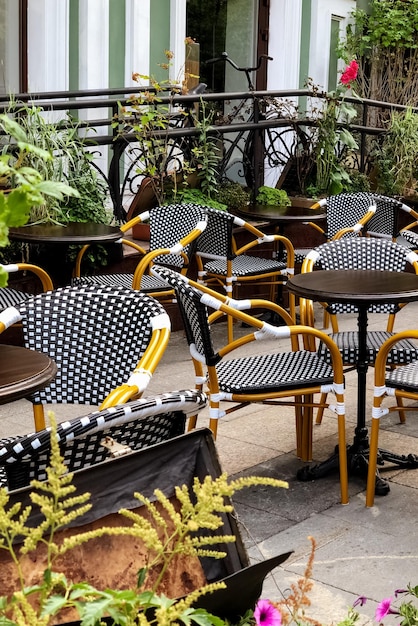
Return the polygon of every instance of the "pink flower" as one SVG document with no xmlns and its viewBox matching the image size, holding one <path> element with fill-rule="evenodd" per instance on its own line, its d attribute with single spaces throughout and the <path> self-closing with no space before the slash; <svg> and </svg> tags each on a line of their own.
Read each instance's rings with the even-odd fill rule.
<svg viewBox="0 0 418 626">
<path fill-rule="evenodd" d="M 385 617 L 390 614 L 395 614 L 399 615 L 399 612 L 397 610 L 393 610 L 391 607 L 392 598 L 390 597 L 382 600 L 379 604 L 376 609 L 375 615 L 375 619 L 378 623 Z"/>
<path fill-rule="evenodd" d="M 273 606 L 268 600 L 259 600 L 254 611 L 254 616 L 257 626 L 281 626 L 281 614 L 278 609 Z"/>
<path fill-rule="evenodd" d="M 359 65 L 354 59 L 347 67 L 341 76 L 340 81 L 343 84 L 348 86 L 349 87 L 352 82 L 357 78 L 357 76 Z"/>
</svg>

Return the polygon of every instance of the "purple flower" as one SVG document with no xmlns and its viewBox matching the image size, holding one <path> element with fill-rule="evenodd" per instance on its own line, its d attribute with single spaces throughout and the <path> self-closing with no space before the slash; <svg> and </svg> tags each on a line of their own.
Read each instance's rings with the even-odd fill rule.
<svg viewBox="0 0 418 626">
<path fill-rule="evenodd" d="M 257 626 L 281 626 L 281 614 L 278 609 L 271 604 L 269 600 L 259 600 L 254 611 L 254 616 Z"/>
<path fill-rule="evenodd" d="M 364 596 L 360 596 L 354 601 L 353 606 L 353 608 L 357 606 L 362 606 L 367 603 L 367 598 Z"/>
<path fill-rule="evenodd" d="M 393 614 L 400 615 L 399 611 L 392 609 L 391 605 L 392 599 L 391 597 L 382 600 L 379 604 L 376 609 L 375 616 L 375 620 L 379 622 L 385 617 L 389 614 Z"/>
</svg>

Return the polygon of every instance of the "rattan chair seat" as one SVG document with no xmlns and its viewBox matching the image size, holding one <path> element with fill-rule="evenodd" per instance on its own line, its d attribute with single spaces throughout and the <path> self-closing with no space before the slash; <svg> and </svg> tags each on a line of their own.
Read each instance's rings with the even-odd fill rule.
<svg viewBox="0 0 418 626">
<path fill-rule="evenodd" d="M 297 352 L 268 354 L 222 361 L 216 367 L 220 389 L 227 393 L 248 394 L 264 392 L 300 388 L 312 385 L 323 385 L 332 384 L 333 378 L 333 369 L 314 353 L 306 351 Z"/>
</svg>

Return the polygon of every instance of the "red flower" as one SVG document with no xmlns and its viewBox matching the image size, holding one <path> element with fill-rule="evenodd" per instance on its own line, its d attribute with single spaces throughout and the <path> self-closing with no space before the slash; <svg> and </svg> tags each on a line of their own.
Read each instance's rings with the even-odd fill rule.
<svg viewBox="0 0 418 626">
<path fill-rule="evenodd" d="M 357 76 L 359 65 L 354 59 L 347 67 L 341 76 L 340 81 L 343 84 L 348 86 L 349 87 L 352 82 L 357 78 Z"/>
</svg>

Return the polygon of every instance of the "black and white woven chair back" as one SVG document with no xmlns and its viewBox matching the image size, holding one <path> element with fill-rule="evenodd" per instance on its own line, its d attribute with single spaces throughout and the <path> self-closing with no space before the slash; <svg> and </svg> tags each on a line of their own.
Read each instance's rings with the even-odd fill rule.
<svg viewBox="0 0 418 626">
<path fill-rule="evenodd" d="M 328 197 L 326 202 L 327 212 L 327 239 L 330 240 L 343 228 L 348 227 L 354 227 L 364 216 L 374 203 L 372 195 L 363 191 L 358 193 L 344 193 Z M 359 236 L 357 232 L 351 232 L 343 236 L 343 238 L 351 238 Z"/>
<path fill-rule="evenodd" d="M 377 194 L 373 194 L 372 198 L 376 206 L 376 212 L 368 222 L 366 228 L 367 233 L 373 236 L 388 237 L 386 238 L 394 239 L 398 233 L 398 221 L 399 211 L 402 210 L 402 203 L 395 199 Z"/>
<path fill-rule="evenodd" d="M 85 468 L 108 459 L 153 445 L 184 433 L 187 416 L 196 414 L 206 406 L 207 399 L 204 393 L 196 390 L 181 390 L 141 399 L 94 413 L 62 423 L 57 426 L 57 438 L 66 467 L 71 471 Z M 0 440 L 0 486 L 7 486 L 11 489 L 25 486 L 33 479 L 46 480 L 46 469 L 49 465 L 51 448 L 50 444 L 51 428 L 40 431 L 26 436 Z"/>
<path fill-rule="evenodd" d="M 157 275 L 175 290 L 176 298 L 182 317 L 185 332 L 192 356 L 199 361 L 211 365 L 216 364 L 220 359 L 213 345 L 208 318 L 209 312 L 205 301 L 212 302 L 214 298 L 199 291 L 190 284 L 187 278 L 169 269 L 158 266 L 152 267 L 152 273 Z"/>
<path fill-rule="evenodd" d="M 57 376 L 47 387 L 31 396 L 34 403 L 65 403 L 100 404 L 111 390 L 126 382 L 149 344 L 155 324 L 169 324 L 165 309 L 153 298 L 134 290 L 96 284 L 77 287 L 68 287 L 40 294 L 20 305 L 19 309 L 22 319 L 24 340 L 26 347 L 49 354 L 58 366 Z"/>
<path fill-rule="evenodd" d="M 231 260 L 235 258 L 232 248 L 232 235 L 234 226 L 237 218 L 225 211 L 221 211 L 216 209 L 207 208 L 208 223 L 206 229 L 199 237 L 197 241 L 197 254 L 201 253 L 203 257 L 214 258 L 224 258 Z"/>
<path fill-rule="evenodd" d="M 187 203 L 185 204 L 173 204 L 160 206 L 153 208 L 150 212 L 150 250 L 152 251 L 161 248 L 172 248 L 197 227 L 201 227 L 207 223 L 207 216 L 205 207 L 195 204 Z M 174 253 L 155 258 L 155 262 L 175 267 L 181 269 L 184 264 L 183 256 Z M 195 241 L 185 247 L 184 251 L 189 258 L 193 253 L 197 241 Z"/>
<path fill-rule="evenodd" d="M 17 306 L 24 301 L 32 297 L 34 295 L 29 293 L 19 291 L 12 288 L 6 287 L 4 288 L 0 288 L 0 312 L 8 307 L 12 307 Z"/>
<path fill-rule="evenodd" d="M 315 263 L 320 263 L 322 270 L 342 269 L 375 270 L 401 272 L 406 270 L 409 263 L 417 258 L 415 254 L 404 247 L 390 240 L 375 238 L 358 237 L 354 238 L 336 240 L 323 244 L 314 250 L 311 254 L 315 255 Z M 330 313 L 346 313 L 358 311 L 356 306 L 334 303 L 329 305 L 328 309 Z M 398 307 L 394 304 L 371 305 L 369 311 L 380 313 L 397 313 Z"/>
</svg>

